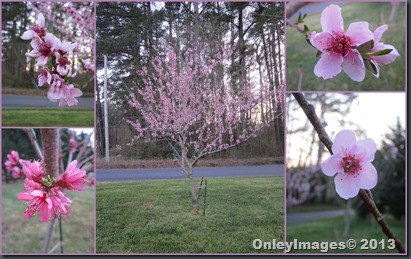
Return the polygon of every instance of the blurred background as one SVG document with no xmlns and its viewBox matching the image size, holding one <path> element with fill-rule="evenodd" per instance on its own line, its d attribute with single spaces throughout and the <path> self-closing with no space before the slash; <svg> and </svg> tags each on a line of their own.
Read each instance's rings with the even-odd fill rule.
<svg viewBox="0 0 411 259">
<path fill-rule="evenodd" d="M 356 197 L 347 201 L 341 198 L 336 194 L 333 177 L 329 177 L 323 174 L 320 168 L 321 163 L 330 156 L 314 129 L 292 95 L 287 94 L 287 153 L 287 195 L 287 240 L 297 239 L 311 241 L 344 241 L 348 238 L 375 238 L 379 240 L 385 237 L 376 221 L 369 212 L 360 198 Z M 316 112 L 333 142 L 336 134 L 344 129 L 353 130 L 356 134 L 357 140 L 371 138 L 377 143 L 377 151 L 373 164 L 376 168 L 378 173 L 378 182 L 376 187 L 371 190 L 377 206 L 383 214 L 399 239 L 405 241 L 405 133 L 405 125 L 406 97 L 404 93 L 308 93 L 304 96 L 315 107 Z M 362 250 L 353 250 L 354 253 Z"/>
<path fill-rule="evenodd" d="M 331 79 L 325 80 L 314 75 L 314 68 L 320 57 L 316 57 L 317 50 L 306 41 L 305 34 L 300 32 L 295 27 L 287 26 L 286 33 L 287 44 L 286 45 L 286 67 L 287 91 L 298 90 L 298 84 L 299 72 L 303 71 L 301 90 L 347 90 L 360 91 L 377 90 L 398 91 L 405 90 L 405 76 L 406 70 L 405 66 L 406 56 L 406 24 L 405 7 L 404 3 L 394 2 L 354 2 L 348 3 L 334 2 L 341 7 L 342 16 L 344 20 L 344 28 L 346 31 L 350 23 L 364 21 L 369 22 L 369 27 L 372 32 L 381 25 L 387 24 L 388 28 L 384 33 L 381 39 L 381 42 L 392 45 L 397 49 L 400 55 L 393 63 L 385 66 L 381 66 L 379 79 L 375 77 L 368 71 L 363 82 L 354 82 L 343 72 Z M 302 2 L 292 2 L 287 4 L 286 8 L 287 18 L 287 25 L 295 24 L 298 18 L 300 13 L 302 18 L 306 13 L 303 23 L 297 24 L 303 30 L 305 24 L 310 31 L 322 32 L 320 20 L 322 10 L 333 2 L 321 3 L 321 2 L 307 4 L 300 8 Z"/>
<path fill-rule="evenodd" d="M 34 149 L 25 132 L 21 129 L 3 129 L 2 134 L 2 233 L 2 250 L 3 254 L 26 253 L 41 253 L 47 230 L 49 223 L 40 223 L 38 214 L 34 217 L 30 219 L 25 219 L 23 214 L 26 208 L 25 202 L 17 199 L 17 195 L 24 192 L 24 174 L 17 175 L 6 169 L 4 164 L 7 160 L 7 155 L 13 150 L 18 152 L 20 159 L 27 160 L 39 160 Z M 88 186 L 85 191 L 71 191 L 65 194 L 72 202 L 71 208 L 73 214 L 62 217 L 62 222 L 64 249 L 64 253 L 94 253 L 94 247 L 94 163 L 94 136 L 92 128 L 80 128 L 72 129 L 60 128 L 61 150 L 61 160 L 63 165 L 66 165 L 69 158 L 69 150 L 72 149 L 72 158 L 78 160 L 79 165 L 83 164 L 82 168 L 87 171 L 87 180 Z M 59 242 L 59 234 L 58 221 L 55 221 L 54 228 L 49 248 L 51 249 Z M 41 138 L 40 129 L 34 129 L 37 139 L 41 149 Z M 61 249 L 57 249 L 54 253 L 59 253 Z M 70 143 L 70 139 L 75 140 Z"/>
</svg>

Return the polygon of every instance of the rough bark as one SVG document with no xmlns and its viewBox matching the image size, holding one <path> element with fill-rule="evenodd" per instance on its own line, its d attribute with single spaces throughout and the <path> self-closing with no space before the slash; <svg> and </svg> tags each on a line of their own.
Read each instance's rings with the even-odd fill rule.
<svg viewBox="0 0 411 259">
<path fill-rule="evenodd" d="M 46 171 L 46 173 L 52 177 L 57 177 L 58 175 L 58 149 L 59 137 L 58 129 L 56 128 L 43 128 L 42 130 L 41 128 L 42 139 L 42 143 L 44 158 L 44 164 Z"/>
</svg>

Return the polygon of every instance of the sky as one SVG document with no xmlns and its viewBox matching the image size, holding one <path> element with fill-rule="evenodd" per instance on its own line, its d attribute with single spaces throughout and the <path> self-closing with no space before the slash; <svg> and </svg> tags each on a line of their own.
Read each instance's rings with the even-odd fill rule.
<svg viewBox="0 0 411 259">
<path fill-rule="evenodd" d="M 406 97 L 405 93 L 383 93 L 358 93 L 358 99 L 351 103 L 351 108 L 350 113 L 343 119 L 358 126 L 351 128 L 345 128 L 355 131 L 357 139 L 371 138 L 376 142 L 377 147 L 381 146 L 385 134 L 390 132 L 390 127 L 395 126 L 399 117 L 403 129 L 406 123 Z M 287 160 L 290 166 L 295 165 L 300 155 L 311 157 L 312 161 L 316 161 L 316 158 L 307 153 L 309 143 L 303 138 L 307 136 L 307 132 L 303 133 L 287 134 Z M 337 120 L 333 121 L 331 117 L 327 122 L 326 130 L 330 138 L 334 141 L 335 135 L 343 129 L 338 124 Z M 299 118 L 303 121 L 307 118 L 301 109 L 286 116 L 292 116 Z M 364 130 L 364 135 L 356 131 L 356 127 Z M 315 149 L 312 154 L 316 154 Z"/>
<path fill-rule="evenodd" d="M 81 133 L 82 132 L 87 133 L 85 134 L 89 134 L 93 133 L 93 137 L 92 135 L 90 141 L 93 146 L 94 144 L 94 128 L 68 128 L 71 130 L 75 131 L 77 135 Z"/>
</svg>

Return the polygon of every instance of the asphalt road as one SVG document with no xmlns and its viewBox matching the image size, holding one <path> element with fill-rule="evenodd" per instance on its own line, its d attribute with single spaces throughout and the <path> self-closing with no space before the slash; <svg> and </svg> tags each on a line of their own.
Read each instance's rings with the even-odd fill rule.
<svg viewBox="0 0 411 259">
<path fill-rule="evenodd" d="M 182 179 L 187 177 L 180 168 L 157 168 L 155 169 L 121 169 L 101 170 L 97 170 L 96 175 L 98 182 L 111 181 L 133 181 L 148 180 L 171 179 Z M 238 177 L 261 176 L 284 176 L 284 165 L 263 165 L 261 166 L 247 166 L 225 167 L 204 167 L 194 168 L 194 174 L 196 178 L 206 177 L 204 178 L 230 177 Z"/>
<path fill-rule="evenodd" d="M 58 106 L 58 102 L 52 102 L 45 96 L 35 96 L 13 95 L 2 95 L 2 107 L 7 108 L 35 108 L 39 107 L 56 108 L 61 108 Z M 69 108 L 89 108 L 94 109 L 94 98 L 80 98 L 82 97 L 76 99 L 78 100 L 78 106 L 72 106 Z"/>
</svg>

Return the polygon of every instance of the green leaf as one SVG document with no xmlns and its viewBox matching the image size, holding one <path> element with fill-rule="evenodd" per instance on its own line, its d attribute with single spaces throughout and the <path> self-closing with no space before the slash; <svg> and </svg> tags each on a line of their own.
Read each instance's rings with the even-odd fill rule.
<svg viewBox="0 0 411 259">
<path fill-rule="evenodd" d="M 370 56 L 381 56 L 386 55 L 392 52 L 393 49 L 386 49 L 384 50 L 383 50 L 371 53 L 366 53 Z"/>
<path fill-rule="evenodd" d="M 304 33 L 308 33 L 309 32 L 309 28 L 305 25 L 304 26 Z"/>
<path fill-rule="evenodd" d="M 318 57 L 323 53 L 321 51 L 317 51 L 316 56 L 317 57 Z"/>
<path fill-rule="evenodd" d="M 374 46 L 374 42 L 375 41 L 371 40 L 367 42 L 366 42 L 359 46 L 357 48 L 360 53 L 366 53 L 370 51 Z"/>
</svg>

